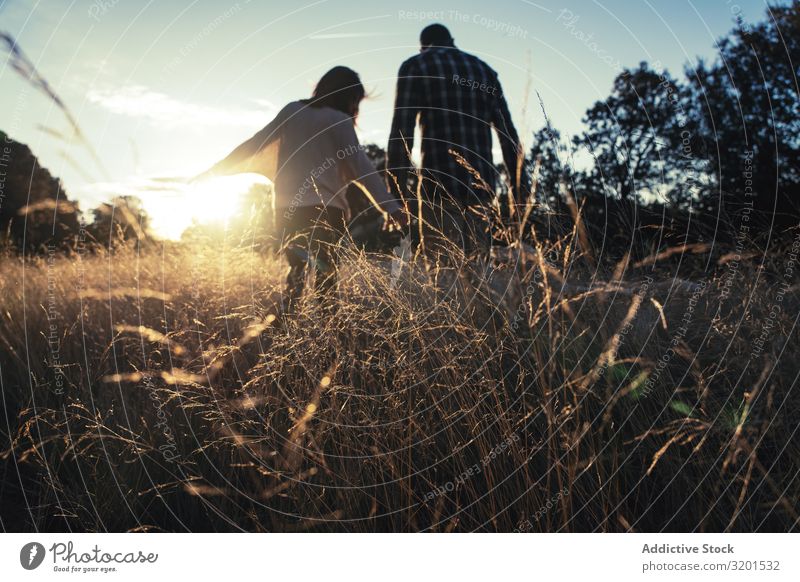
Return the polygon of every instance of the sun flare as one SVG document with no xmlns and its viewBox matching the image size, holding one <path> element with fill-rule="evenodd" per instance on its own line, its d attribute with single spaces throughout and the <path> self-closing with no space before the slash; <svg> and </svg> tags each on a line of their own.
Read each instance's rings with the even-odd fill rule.
<svg viewBox="0 0 800 582">
<path fill-rule="evenodd" d="M 190 184 L 185 194 L 187 206 L 191 209 L 190 213 L 193 219 L 200 223 L 227 222 L 239 209 L 242 197 L 254 182 L 252 178 L 245 176 L 236 176 L 207 179 Z"/>
<path fill-rule="evenodd" d="M 170 239 L 179 239 L 182 233 L 192 224 L 218 224 L 227 225 L 228 221 L 241 209 L 243 197 L 251 187 L 258 183 L 266 183 L 266 178 L 248 174 L 211 178 L 189 183 L 177 182 L 172 183 L 160 193 L 148 192 L 141 195 L 147 211 L 151 217 L 153 230 L 160 236 Z"/>
</svg>

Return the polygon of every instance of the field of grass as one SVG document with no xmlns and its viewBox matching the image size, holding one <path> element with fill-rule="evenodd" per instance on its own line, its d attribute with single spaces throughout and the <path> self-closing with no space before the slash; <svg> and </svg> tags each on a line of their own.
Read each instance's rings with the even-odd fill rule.
<svg viewBox="0 0 800 582">
<path fill-rule="evenodd" d="M 16 531 L 786 531 L 797 530 L 800 463 L 797 318 L 800 311 L 797 266 L 789 273 L 791 253 L 745 258 L 695 248 L 604 268 L 568 240 L 501 250 L 490 266 L 461 261 L 449 268 L 416 259 L 400 265 L 344 247 L 339 288 L 333 306 L 307 297 L 294 315 L 282 316 L 279 306 L 285 268 L 279 259 L 224 243 L 167 244 L 30 259 L 3 257 L 0 274 L 0 387 L 2 391 L 0 516 L 2 529 Z"/>
</svg>

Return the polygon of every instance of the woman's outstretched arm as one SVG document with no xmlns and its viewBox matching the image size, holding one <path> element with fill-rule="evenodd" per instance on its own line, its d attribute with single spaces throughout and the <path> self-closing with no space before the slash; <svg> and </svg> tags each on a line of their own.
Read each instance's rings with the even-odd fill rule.
<svg viewBox="0 0 800 582">
<path fill-rule="evenodd" d="M 271 180 L 274 180 L 274 175 L 266 175 L 267 173 L 274 174 L 271 168 L 277 167 L 277 160 L 273 160 L 271 164 L 257 163 L 251 159 L 269 146 L 278 142 L 280 137 L 283 125 L 296 109 L 295 104 L 289 104 L 281 110 L 271 122 L 249 139 L 238 146 L 227 156 L 207 170 L 194 178 L 195 180 L 203 178 L 249 172 L 261 173 Z"/>
</svg>

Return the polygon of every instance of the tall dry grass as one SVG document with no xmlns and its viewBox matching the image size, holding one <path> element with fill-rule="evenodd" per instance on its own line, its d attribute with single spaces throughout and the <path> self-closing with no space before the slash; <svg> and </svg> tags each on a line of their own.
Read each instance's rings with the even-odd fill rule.
<svg viewBox="0 0 800 582">
<path fill-rule="evenodd" d="M 694 249 L 603 267 L 576 228 L 560 239 L 500 249 L 489 265 L 457 257 L 448 266 L 418 258 L 399 265 L 343 245 L 338 297 L 333 306 L 308 295 L 293 316 L 282 316 L 279 305 L 285 268 L 279 259 L 220 242 L 167 245 L 141 253 L 134 247 L 47 259 L 3 258 L 0 319 L 3 438 L 2 526 L 10 530 L 171 531 L 790 531 L 798 523 L 798 401 L 797 283 L 783 287 L 787 256 L 769 256 L 762 268 L 742 259 L 732 271 L 729 258 Z M 761 351 L 754 348 L 770 321 Z"/>
</svg>

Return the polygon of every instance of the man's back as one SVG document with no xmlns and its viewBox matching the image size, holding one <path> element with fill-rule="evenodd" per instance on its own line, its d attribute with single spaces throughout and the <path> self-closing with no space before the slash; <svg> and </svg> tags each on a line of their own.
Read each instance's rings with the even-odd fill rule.
<svg viewBox="0 0 800 582">
<path fill-rule="evenodd" d="M 407 153 L 412 147 L 415 122 L 418 114 L 422 138 L 422 169 L 425 177 L 438 183 L 454 198 L 464 203 L 486 202 L 493 194 L 475 186 L 478 180 L 451 151 L 456 152 L 492 189 L 497 177 L 492 158 L 492 126 L 497 129 L 506 164 L 511 172 L 516 173 L 516 161 L 519 144 L 496 73 L 483 61 L 454 47 L 432 47 L 405 61 L 399 71 L 395 114 L 388 149 L 388 165 L 390 170 L 410 167 Z M 429 183 L 426 189 L 429 193 L 432 188 Z"/>
</svg>

